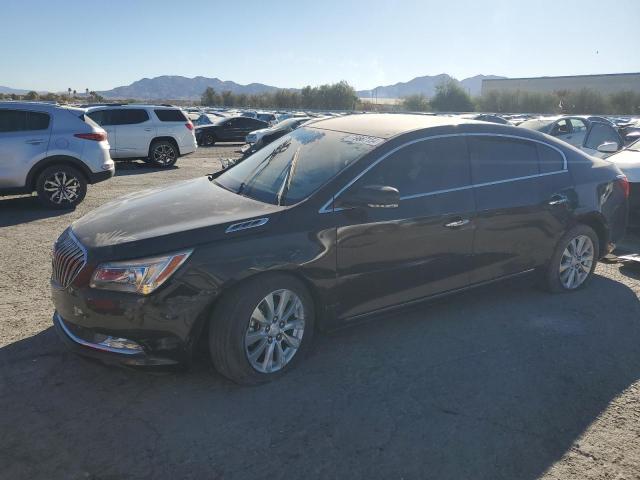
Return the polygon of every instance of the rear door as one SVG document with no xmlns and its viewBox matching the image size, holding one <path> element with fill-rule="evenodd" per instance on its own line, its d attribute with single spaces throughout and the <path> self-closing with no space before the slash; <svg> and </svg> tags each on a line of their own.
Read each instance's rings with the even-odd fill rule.
<svg viewBox="0 0 640 480">
<path fill-rule="evenodd" d="M 46 156 L 51 130 L 51 120 L 50 115 L 44 112 L 29 111 L 14 109 L 0 109 L 0 188 L 12 188 L 25 186 L 27 174 L 33 165 Z"/>
<path fill-rule="evenodd" d="M 125 109 L 115 109 L 111 111 L 112 119 L 116 132 L 116 148 L 119 157 L 123 158 L 132 157 L 146 157 L 149 153 L 149 148 L 151 140 L 156 137 L 156 128 L 145 109 L 129 108 Z"/>
<path fill-rule="evenodd" d="M 545 262 L 557 240 L 563 234 L 568 217 L 568 207 L 573 196 L 570 176 L 566 170 L 566 164 L 560 152 L 548 146 L 530 140 L 500 136 L 476 135 L 468 137 L 469 149 L 477 210 L 474 246 L 474 270 L 471 275 L 472 283 L 482 282 L 531 269 Z"/>
<path fill-rule="evenodd" d="M 398 208 L 371 208 L 336 211 L 337 227 L 337 265 L 339 281 L 343 288 L 339 289 L 339 316 L 348 317 L 465 286 L 469 284 L 469 273 L 473 266 L 471 257 L 474 232 L 474 200 L 467 147 L 464 137 L 458 136 L 421 141 L 404 147 L 385 158 L 349 188 L 354 189 L 368 185 L 382 185 L 396 187 L 402 197 Z"/>
<path fill-rule="evenodd" d="M 265 128 L 269 126 L 264 123 L 251 118 L 239 118 L 235 120 L 234 141 L 244 141 L 247 135 L 251 132 L 258 129 Z"/>
</svg>

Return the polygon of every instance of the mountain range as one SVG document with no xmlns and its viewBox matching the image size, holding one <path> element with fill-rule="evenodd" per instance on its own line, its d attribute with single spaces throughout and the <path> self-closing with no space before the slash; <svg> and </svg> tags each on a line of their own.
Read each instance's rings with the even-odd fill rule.
<svg viewBox="0 0 640 480">
<path fill-rule="evenodd" d="M 192 78 L 165 75 L 152 78 L 144 78 L 125 86 L 121 86 L 97 93 L 108 99 L 171 100 L 197 100 L 207 87 L 212 87 L 219 93 L 225 91 L 230 91 L 235 94 L 257 94 L 276 91 L 280 88 L 260 83 L 253 83 L 242 85 L 232 81 L 224 81 L 217 78 L 210 78 L 199 76 Z M 507 78 L 493 75 L 479 75 L 458 81 L 449 75 L 444 73 L 438 75 L 417 77 L 407 82 L 401 82 L 391 85 L 382 85 L 369 90 L 361 90 L 356 92 L 359 97 L 400 98 L 414 94 L 423 94 L 428 97 L 434 96 L 437 85 L 448 80 L 453 80 L 459 83 L 471 96 L 480 95 L 482 79 L 490 79 Z M 16 89 L 0 86 L 0 93 L 8 93 L 25 94 L 27 90 Z"/>
<path fill-rule="evenodd" d="M 391 85 L 376 87 L 370 90 L 361 90 L 356 92 L 359 97 L 364 98 L 378 97 L 379 98 L 401 98 L 409 95 L 420 94 L 431 97 L 435 94 L 436 86 L 446 81 L 451 80 L 458 82 L 472 97 L 480 94 L 483 79 L 499 79 L 507 77 L 491 75 L 478 75 L 464 79 L 459 81 L 447 74 L 442 73 L 438 75 L 417 77 L 407 82 L 401 82 Z"/>
</svg>

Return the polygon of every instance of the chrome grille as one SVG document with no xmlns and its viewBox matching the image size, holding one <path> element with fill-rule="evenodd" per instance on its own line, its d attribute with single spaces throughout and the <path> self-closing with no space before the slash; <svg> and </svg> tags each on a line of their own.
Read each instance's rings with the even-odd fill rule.
<svg viewBox="0 0 640 480">
<path fill-rule="evenodd" d="M 58 285 L 64 288 L 70 285 L 80 271 L 86 265 L 86 251 L 68 228 L 59 238 L 55 244 L 52 254 L 52 280 Z"/>
</svg>

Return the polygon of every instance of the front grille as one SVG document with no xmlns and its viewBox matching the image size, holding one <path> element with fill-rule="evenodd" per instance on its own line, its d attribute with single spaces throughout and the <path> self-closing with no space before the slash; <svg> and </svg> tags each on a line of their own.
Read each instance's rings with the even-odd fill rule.
<svg viewBox="0 0 640 480">
<path fill-rule="evenodd" d="M 52 279 L 55 283 L 64 288 L 70 285 L 77 275 L 86 264 L 86 251 L 82 246 L 75 238 L 70 229 L 67 229 L 59 238 L 54 246 L 52 254 Z"/>
</svg>

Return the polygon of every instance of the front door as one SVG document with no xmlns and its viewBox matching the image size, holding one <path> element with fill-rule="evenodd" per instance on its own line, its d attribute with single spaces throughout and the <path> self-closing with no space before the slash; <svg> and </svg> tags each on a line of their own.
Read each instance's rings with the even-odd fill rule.
<svg viewBox="0 0 640 480">
<path fill-rule="evenodd" d="M 424 140 L 407 146 L 387 156 L 352 185 L 349 189 L 372 185 L 392 186 L 399 190 L 401 198 L 398 208 L 373 208 L 351 209 L 334 212 L 337 222 L 337 267 L 339 300 L 338 315 L 344 318 L 407 302 L 468 285 L 474 232 L 474 203 L 467 147 L 463 136 Z"/>
</svg>

